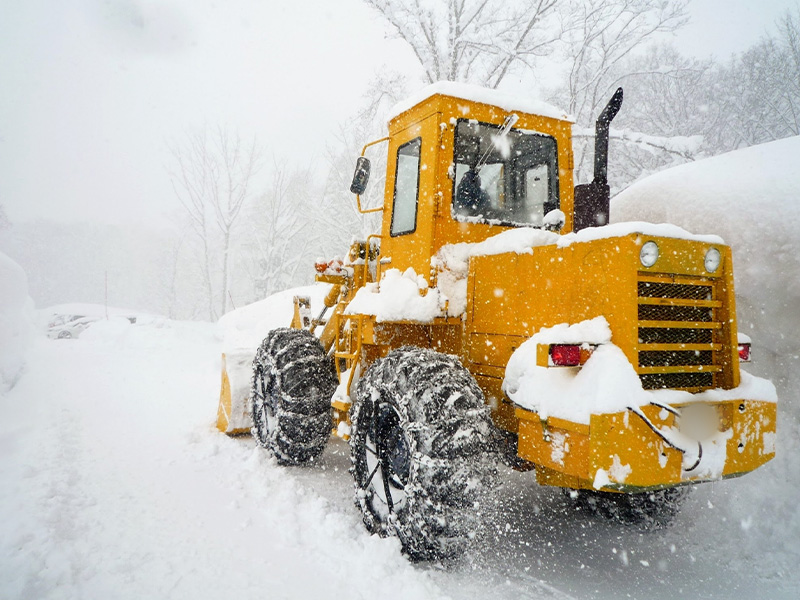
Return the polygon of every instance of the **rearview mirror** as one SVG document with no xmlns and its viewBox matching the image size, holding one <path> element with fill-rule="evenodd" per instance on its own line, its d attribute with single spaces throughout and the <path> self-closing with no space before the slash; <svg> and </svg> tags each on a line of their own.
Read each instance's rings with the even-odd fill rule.
<svg viewBox="0 0 800 600">
<path fill-rule="evenodd" d="M 350 190 L 353 193 L 359 195 L 363 194 L 367 186 L 369 180 L 371 165 L 369 159 L 363 156 L 358 158 Z"/>
</svg>

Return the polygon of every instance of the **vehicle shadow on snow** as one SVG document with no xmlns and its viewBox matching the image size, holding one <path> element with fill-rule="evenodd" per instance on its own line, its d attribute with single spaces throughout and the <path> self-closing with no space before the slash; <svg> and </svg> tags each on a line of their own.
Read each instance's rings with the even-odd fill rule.
<svg viewBox="0 0 800 600">
<path fill-rule="evenodd" d="M 724 546 L 726 535 L 718 516 L 707 509 L 709 491 L 692 488 L 681 511 L 668 526 L 657 529 L 611 521 L 580 506 L 560 489 L 537 485 L 534 473 L 520 473 L 501 468 L 501 482 L 492 507 L 487 510 L 485 531 L 475 541 L 470 552 L 460 560 L 441 564 L 446 571 L 465 574 L 467 580 L 495 584 L 498 597 L 528 597 L 535 591 L 535 597 L 624 597 L 673 598 L 677 596 L 724 598 L 746 596 L 750 587 L 757 596 L 757 583 L 748 581 L 746 573 L 735 573 L 726 563 L 735 550 Z"/>
</svg>

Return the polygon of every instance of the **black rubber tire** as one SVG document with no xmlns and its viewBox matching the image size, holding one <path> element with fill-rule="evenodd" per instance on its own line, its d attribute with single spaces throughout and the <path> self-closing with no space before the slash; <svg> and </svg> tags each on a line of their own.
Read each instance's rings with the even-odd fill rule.
<svg viewBox="0 0 800 600">
<path fill-rule="evenodd" d="M 403 347 L 376 361 L 357 384 L 351 414 L 352 428 L 350 442 L 356 501 L 368 530 L 383 537 L 397 536 L 405 554 L 413 560 L 427 560 L 457 557 L 465 551 L 469 541 L 482 527 L 481 511 L 496 483 L 496 472 L 492 450 L 494 446 L 493 425 L 481 391 L 471 374 L 452 356 L 414 347 Z"/>
<path fill-rule="evenodd" d="M 254 358 L 250 400 L 253 418 L 252 434 L 257 443 L 274 455 L 280 465 L 299 465 L 308 463 L 321 456 L 331 432 L 332 422 L 330 401 L 338 383 L 332 360 L 327 356 L 318 340 L 306 330 L 283 328 L 271 331 L 261 344 Z"/>
<path fill-rule="evenodd" d="M 689 485 L 633 494 L 605 492 L 586 490 L 565 490 L 569 497 L 574 499 L 581 508 L 591 513 L 622 524 L 636 526 L 643 529 L 664 529 L 673 523 L 689 493 Z"/>
</svg>

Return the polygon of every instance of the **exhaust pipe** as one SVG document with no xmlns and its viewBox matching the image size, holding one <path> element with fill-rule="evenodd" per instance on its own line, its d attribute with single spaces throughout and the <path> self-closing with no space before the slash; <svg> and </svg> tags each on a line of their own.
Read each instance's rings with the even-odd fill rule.
<svg viewBox="0 0 800 600">
<path fill-rule="evenodd" d="M 575 186 L 574 201 L 574 223 L 573 230 L 577 232 L 585 228 L 605 225 L 609 222 L 610 204 L 610 190 L 607 179 L 609 132 L 610 124 L 619 111 L 623 98 L 623 88 L 618 88 L 596 121 L 594 163 L 594 177 L 591 183 Z"/>
</svg>

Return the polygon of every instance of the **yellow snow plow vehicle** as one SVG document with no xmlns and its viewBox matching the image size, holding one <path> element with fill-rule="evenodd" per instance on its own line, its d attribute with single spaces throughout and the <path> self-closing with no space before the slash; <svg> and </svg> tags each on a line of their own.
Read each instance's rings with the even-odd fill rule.
<svg viewBox="0 0 800 600">
<path fill-rule="evenodd" d="M 775 451 L 776 397 L 772 384 L 739 370 L 750 349 L 737 335 L 731 250 L 716 236 L 696 236 L 669 224 L 609 223 L 609 189 L 606 177 L 609 124 L 622 104 L 620 88 L 597 120 L 594 181 L 574 186 L 571 120 L 562 112 L 546 104 L 508 98 L 492 90 L 439 82 L 397 110 L 389 125 L 387 175 L 383 206 L 366 210 L 360 205 L 371 167 L 362 152 L 351 188 L 362 212 L 379 211 L 383 216 L 381 232 L 353 245 L 346 260 L 317 264 L 317 280 L 332 286 L 323 306 L 309 307 L 306 298 L 296 298 L 293 327 L 270 331 L 255 355 L 248 403 L 254 439 L 284 464 L 304 464 L 319 456 L 332 432 L 350 441 L 357 502 L 369 531 L 398 537 L 410 558 L 425 559 L 458 555 L 481 522 L 479 506 L 495 482 L 497 458 L 520 470 L 532 470 L 541 484 L 561 487 L 590 508 L 621 521 L 667 522 L 689 484 L 743 475 L 772 459 Z M 219 427 L 228 432 L 232 404 L 246 405 L 223 384 Z"/>
</svg>

